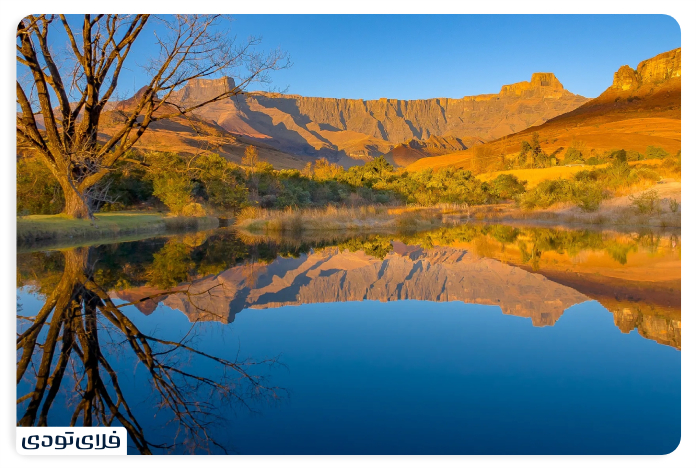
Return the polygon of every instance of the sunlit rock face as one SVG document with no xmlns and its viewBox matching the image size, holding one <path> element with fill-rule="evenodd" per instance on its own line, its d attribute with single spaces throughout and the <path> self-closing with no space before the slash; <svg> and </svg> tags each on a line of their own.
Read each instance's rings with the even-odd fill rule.
<svg viewBox="0 0 696 468">
<path fill-rule="evenodd" d="M 370 256 L 361 251 L 355 252 L 328 249 L 295 258 L 279 258 L 266 265 L 248 264 L 231 268 L 215 276 L 206 277 L 187 285 L 180 286 L 178 292 L 155 299 L 168 307 L 182 311 L 192 321 L 219 321 L 225 323 L 234 321 L 234 315 L 244 309 L 269 308 L 312 303 L 348 302 L 369 300 L 378 301 L 417 300 L 441 302 L 459 301 L 469 303 L 499 306 L 505 314 L 530 318 L 534 326 L 553 325 L 568 307 L 589 300 L 586 296 L 572 289 L 553 282 L 540 275 L 492 259 L 480 258 L 468 251 L 449 247 L 437 247 L 426 249 L 394 242 L 394 249 L 383 259 Z M 153 292 L 149 289 L 141 291 L 137 289 L 114 293 L 123 299 L 133 300 L 142 292 L 141 298 Z M 146 300 L 144 313 L 151 312 L 151 306 Z"/>
<path fill-rule="evenodd" d="M 637 88 L 640 84 L 639 76 L 636 71 L 629 66 L 628 65 L 624 65 L 614 74 L 614 78 L 612 88 L 624 91 Z"/>
<path fill-rule="evenodd" d="M 500 92 L 500 96 L 514 95 L 519 96 L 559 99 L 563 97 L 565 91 L 563 86 L 553 73 L 533 73 L 530 83 L 526 81 L 508 85 L 504 85 Z"/>
<path fill-rule="evenodd" d="M 503 86 L 499 94 L 488 94 L 458 98 L 439 98 L 416 100 L 407 100 L 383 98 L 375 100 L 326 98 L 261 93 L 239 96 L 221 101 L 196 111 L 196 115 L 235 134 L 256 139 L 288 153 L 309 156 L 324 156 L 337 161 L 341 159 L 349 165 L 378 155 L 386 154 L 395 146 L 414 139 L 425 141 L 432 136 L 457 138 L 469 143 L 489 140 L 542 123 L 551 118 L 574 109 L 588 100 L 565 90 L 553 73 L 535 73 L 530 81 Z M 235 85 L 232 79 L 194 80 L 176 93 L 172 100 L 184 100 L 188 103 L 209 98 L 215 92 L 224 92 Z M 455 141 L 453 146 L 445 148 L 451 151 L 461 150 L 461 143 Z"/>
<path fill-rule="evenodd" d="M 233 91 L 235 88 L 235 80 L 230 77 L 223 77 L 216 79 L 195 79 L 191 80 L 181 89 L 172 93 L 170 101 L 191 106 L 203 103 L 211 100 L 226 93 Z"/>
<path fill-rule="evenodd" d="M 627 65 L 622 66 L 614 75 L 614 80 L 610 89 L 622 91 L 634 91 L 644 86 L 648 88 L 647 91 L 655 85 L 659 85 L 672 78 L 679 78 L 681 75 L 681 47 L 658 55 L 647 60 L 640 62 L 636 70 Z"/>
<path fill-rule="evenodd" d="M 642 62 L 637 66 L 637 71 L 640 76 L 643 83 L 659 83 L 671 78 L 681 77 L 681 47 L 658 55 Z"/>
</svg>

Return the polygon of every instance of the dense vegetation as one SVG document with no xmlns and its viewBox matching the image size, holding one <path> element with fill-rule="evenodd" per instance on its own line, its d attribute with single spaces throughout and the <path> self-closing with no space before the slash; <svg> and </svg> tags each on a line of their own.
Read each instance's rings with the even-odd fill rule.
<svg viewBox="0 0 696 468">
<path fill-rule="evenodd" d="M 450 168 L 434 171 L 430 169 L 417 172 L 408 172 L 403 169 L 396 169 L 381 156 L 365 165 L 345 169 L 324 159 L 308 164 L 304 170 L 275 170 L 272 165 L 259 160 L 252 146 L 239 166 L 215 154 L 188 156 L 171 153 L 131 154 L 105 181 L 101 190 L 105 193 L 94 210 L 111 211 L 140 208 L 146 205 L 167 210 L 175 215 L 200 216 L 206 213 L 231 215 L 248 206 L 267 208 L 304 207 L 320 207 L 331 205 L 401 204 L 406 203 L 428 206 L 439 203 L 484 204 L 512 198 L 524 191 L 524 184 L 514 176 L 504 175 L 488 183 L 480 181 L 470 171 Z M 23 214 L 49 214 L 61 212 L 62 204 L 59 194 L 60 188 L 43 167 L 29 158 L 23 158 L 18 163 L 18 213 Z"/>
<path fill-rule="evenodd" d="M 240 166 L 214 153 L 196 156 L 156 152 L 129 154 L 97 188 L 100 196 L 92 196 L 95 204 L 91 209 L 104 212 L 147 208 L 187 216 L 202 216 L 206 214 L 233 216 L 246 207 L 275 208 L 412 204 L 424 206 L 446 203 L 477 205 L 513 200 L 526 209 L 545 208 L 559 202 L 572 202 L 587 211 L 596 210 L 604 199 L 624 188 L 643 183 L 653 183 L 665 174 L 676 174 L 681 172 L 681 155 L 670 155 L 661 148 L 648 147 L 645 154 L 621 150 L 590 157 L 581 142 L 574 142 L 560 160 L 561 148 L 550 155 L 541 150 L 538 135 L 534 133 L 531 142 L 523 142 L 520 153 L 511 160 L 490 155 L 484 148 L 475 153 L 475 172 L 514 167 L 541 168 L 552 165 L 609 162 L 609 166 L 579 172 L 571 179 L 547 180 L 530 190 L 514 175 L 502 174 L 484 183 L 470 171 L 456 168 L 430 169 L 413 172 L 393 167 L 382 156 L 363 165 L 346 169 L 323 158 L 309 164 L 302 170 L 275 170 L 271 164 L 260 161 L 254 147 L 249 146 Z M 60 186 L 44 166 L 30 157 L 20 157 L 17 163 L 17 214 L 52 214 L 61 212 L 64 202 Z M 660 166 L 630 166 L 629 161 L 660 158 L 664 161 Z"/>
</svg>

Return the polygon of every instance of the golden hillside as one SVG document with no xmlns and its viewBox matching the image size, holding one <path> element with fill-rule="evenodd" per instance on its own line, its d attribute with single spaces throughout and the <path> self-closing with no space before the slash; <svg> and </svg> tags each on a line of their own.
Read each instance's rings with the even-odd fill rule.
<svg viewBox="0 0 696 468">
<path fill-rule="evenodd" d="M 644 152 L 648 146 L 659 146 L 671 153 L 681 150 L 681 48 L 655 56 L 640 63 L 635 70 L 625 65 L 615 73 L 613 83 L 603 94 L 572 111 L 552 119 L 545 123 L 485 144 L 489 154 L 511 156 L 519 152 L 522 141 L 530 140 L 533 132 L 538 132 L 542 149 L 548 153 L 570 146 L 573 141 L 583 143 L 587 149 L 600 153 L 611 149 L 623 149 Z M 471 168 L 474 151 L 469 149 L 440 156 L 420 159 L 408 166 L 409 170 L 416 170 L 451 166 Z"/>
</svg>

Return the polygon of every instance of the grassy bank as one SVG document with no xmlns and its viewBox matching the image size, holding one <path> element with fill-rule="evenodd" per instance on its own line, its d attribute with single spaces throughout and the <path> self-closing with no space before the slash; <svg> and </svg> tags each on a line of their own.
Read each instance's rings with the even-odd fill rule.
<svg viewBox="0 0 696 468">
<path fill-rule="evenodd" d="M 437 227 L 462 218 L 466 219 L 468 208 L 462 205 L 450 204 L 442 204 L 431 207 L 421 207 L 409 206 L 393 207 L 374 205 L 358 207 L 337 207 L 275 210 L 255 209 L 244 210 L 236 220 L 235 226 L 255 233 L 296 233 L 318 231 L 350 231 L 392 229 L 419 229 Z"/>
<path fill-rule="evenodd" d="M 169 217 L 156 213 L 134 212 L 117 212 L 113 213 L 95 213 L 95 220 L 83 220 L 71 219 L 61 215 L 36 215 L 17 218 L 17 238 L 18 246 L 24 246 L 38 244 L 51 244 L 64 242 L 72 240 L 89 240 L 146 234 L 153 234 L 191 229 L 201 229 L 217 227 L 219 219 L 211 217 Z"/>
</svg>

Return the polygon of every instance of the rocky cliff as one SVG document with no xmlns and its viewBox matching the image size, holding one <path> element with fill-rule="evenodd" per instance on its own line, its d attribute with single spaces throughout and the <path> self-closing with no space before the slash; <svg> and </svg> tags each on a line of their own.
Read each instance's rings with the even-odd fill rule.
<svg viewBox="0 0 696 468">
<path fill-rule="evenodd" d="M 397 145 L 414 139 L 425 141 L 433 136 L 457 138 L 474 142 L 493 139 L 542 123 L 551 118 L 576 108 L 588 100 L 566 90 L 552 73 L 535 73 L 530 81 L 503 86 L 500 93 L 465 97 L 460 99 L 444 98 L 417 100 L 380 99 L 368 100 L 323 98 L 260 93 L 238 96 L 205 107 L 196 113 L 198 117 L 215 123 L 231 133 L 254 139 L 286 152 L 298 155 L 316 157 L 325 156 L 334 161 L 364 160 L 388 153 Z M 189 103 L 208 99 L 216 92 L 235 84 L 222 80 L 196 80 L 180 90 L 176 97 Z"/>
<path fill-rule="evenodd" d="M 202 103 L 215 98 L 231 91 L 235 89 L 235 82 L 233 78 L 229 77 L 222 77 L 217 79 L 194 79 L 189 81 L 185 86 L 178 90 L 173 92 L 169 99 L 174 102 L 186 105 L 193 105 Z"/>
<path fill-rule="evenodd" d="M 627 65 L 622 66 L 615 74 L 613 84 L 609 89 L 623 91 L 635 91 L 644 86 L 653 86 L 661 84 L 672 78 L 677 78 L 681 76 L 681 48 L 670 51 L 660 54 L 650 59 L 640 62 L 635 70 Z"/>
</svg>

